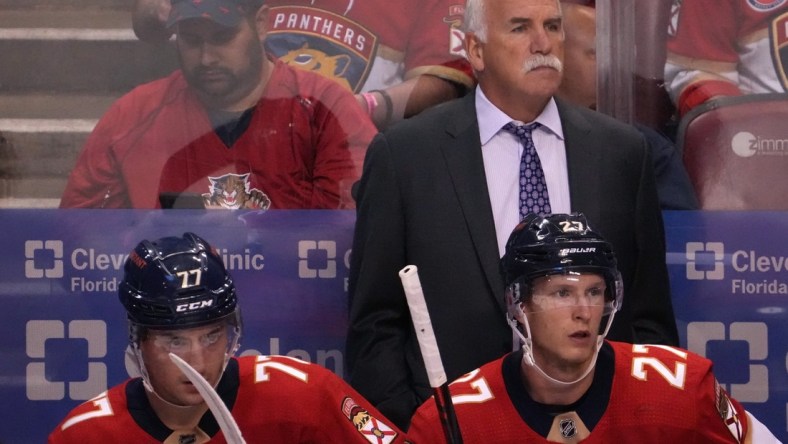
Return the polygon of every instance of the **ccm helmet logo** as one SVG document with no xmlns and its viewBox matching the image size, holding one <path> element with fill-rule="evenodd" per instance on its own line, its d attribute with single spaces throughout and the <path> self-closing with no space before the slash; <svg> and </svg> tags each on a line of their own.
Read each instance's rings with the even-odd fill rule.
<svg viewBox="0 0 788 444">
<path fill-rule="evenodd" d="M 176 306 L 176 312 L 187 312 L 197 310 L 204 308 L 213 306 L 213 300 L 206 300 L 204 301 L 193 302 L 188 304 L 181 304 Z"/>
</svg>

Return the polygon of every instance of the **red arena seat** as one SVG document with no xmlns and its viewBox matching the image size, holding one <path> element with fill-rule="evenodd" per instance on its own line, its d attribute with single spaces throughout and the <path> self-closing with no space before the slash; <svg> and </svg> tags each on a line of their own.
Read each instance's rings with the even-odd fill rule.
<svg viewBox="0 0 788 444">
<path fill-rule="evenodd" d="M 684 161 L 702 210 L 788 210 L 788 94 L 761 94 L 735 97 L 729 97 L 712 100 L 693 110 L 682 119 L 676 141 L 683 153 Z"/>
</svg>

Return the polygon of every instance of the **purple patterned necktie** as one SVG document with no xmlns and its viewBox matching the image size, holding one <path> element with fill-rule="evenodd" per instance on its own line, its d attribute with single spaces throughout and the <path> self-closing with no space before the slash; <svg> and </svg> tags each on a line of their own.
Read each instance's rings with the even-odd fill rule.
<svg viewBox="0 0 788 444">
<path fill-rule="evenodd" d="M 532 131 L 541 125 L 537 122 L 526 125 L 520 125 L 510 122 L 502 128 L 517 136 L 522 143 L 524 148 L 521 159 L 520 168 L 520 183 L 519 205 L 521 221 L 529 213 L 534 213 L 544 216 L 551 213 L 550 201 L 544 173 L 531 135 Z"/>
</svg>

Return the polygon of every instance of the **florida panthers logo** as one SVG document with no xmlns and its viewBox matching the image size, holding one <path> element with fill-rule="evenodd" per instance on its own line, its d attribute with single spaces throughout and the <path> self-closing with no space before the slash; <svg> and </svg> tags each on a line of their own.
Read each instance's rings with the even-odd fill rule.
<svg viewBox="0 0 788 444">
<path fill-rule="evenodd" d="M 260 190 L 255 188 L 251 188 L 249 181 L 249 173 L 240 175 L 231 173 L 218 177 L 208 177 L 210 184 L 208 193 L 201 194 L 206 208 L 213 209 L 258 209 L 267 210 L 271 204 L 271 200 L 265 193 Z"/>
<path fill-rule="evenodd" d="M 275 56 L 291 66 L 309 70 L 336 81 L 341 85 L 354 92 L 359 92 L 365 84 L 378 52 L 378 36 L 349 17 L 311 6 L 274 6 L 269 9 L 268 31 L 265 42 L 267 52 Z M 351 0 L 345 13 L 353 6 Z M 310 3 L 308 2 L 289 2 L 293 3 Z"/>
<path fill-rule="evenodd" d="M 772 49 L 778 76 L 784 88 L 788 91 L 788 12 L 784 12 L 772 20 L 770 32 L 770 37 Z"/>
<path fill-rule="evenodd" d="M 298 67 L 308 71 L 312 71 L 337 82 L 349 90 L 353 89 L 345 76 L 352 59 L 346 54 L 340 54 L 331 56 L 322 51 L 309 48 L 309 43 L 305 42 L 301 48 L 292 50 L 280 57 L 280 59 L 289 65 Z"/>
<path fill-rule="evenodd" d="M 448 16 L 443 18 L 443 22 L 449 25 L 449 50 L 450 54 L 457 56 L 465 57 L 464 43 L 465 35 L 462 29 L 462 25 L 465 7 L 463 3 L 449 6 Z"/>
<path fill-rule="evenodd" d="M 715 394 L 717 409 L 722 419 L 736 442 L 743 442 L 743 431 L 742 416 L 733 404 L 725 391 L 715 378 Z"/>
<path fill-rule="evenodd" d="M 394 441 L 397 436 L 396 432 L 386 424 L 369 414 L 367 410 L 355 403 L 351 397 L 345 397 L 342 403 L 341 408 L 346 417 L 351 421 L 359 433 L 371 443 L 380 444 L 388 444 Z"/>
</svg>

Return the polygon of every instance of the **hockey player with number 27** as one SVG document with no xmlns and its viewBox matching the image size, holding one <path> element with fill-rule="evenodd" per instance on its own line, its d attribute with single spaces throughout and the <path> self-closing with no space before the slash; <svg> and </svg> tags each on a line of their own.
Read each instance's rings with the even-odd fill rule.
<svg viewBox="0 0 788 444">
<path fill-rule="evenodd" d="M 130 345 L 142 375 L 118 385 L 75 408 L 54 430 L 49 437 L 50 444 L 71 443 L 223 443 L 228 442 L 215 417 L 196 387 L 172 361 L 169 354 L 177 355 L 194 369 L 212 386 L 232 415 L 245 441 L 251 443 L 406 443 L 403 434 L 339 377 L 322 367 L 285 356 L 232 356 L 238 347 L 242 329 L 241 318 L 234 285 L 220 258 L 205 240 L 190 232 L 180 237 L 168 237 L 153 241 L 142 241 L 131 253 L 125 264 L 125 275 L 119 287 L 120 300 L 128 313 Z"/>
<path fill-rule="evenodd" d="M 622 303 L 622 284 L 612 246 L 589 227 L 583 214 L 553 214 L 545 218 L 530 214 L 515 228 L 506 245 L 501 267 L 507 287 L 508 321 L 523 344 L 522 348 L 461 377 L 449 386 L 464 443 L 640 443 L 775 443 L 780 442 L 717 383 L 709 360 L 682 349 L 661 345 L 635 345 L 604 340 L 612 319 Z M 407 433 L 417 443 L 441 442 L 442 432 L 434 401 L 430 399 L 417 410 Z"/>
</svg>

